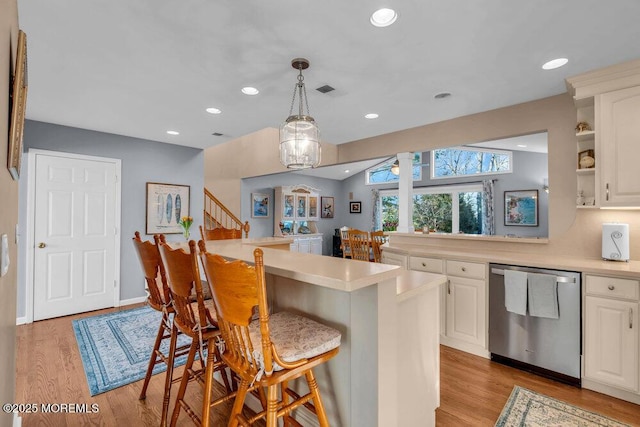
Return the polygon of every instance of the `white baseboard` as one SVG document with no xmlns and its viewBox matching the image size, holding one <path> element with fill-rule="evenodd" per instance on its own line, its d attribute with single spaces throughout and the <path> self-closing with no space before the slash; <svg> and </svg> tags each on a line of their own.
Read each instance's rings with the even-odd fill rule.
<svg viewBox="0 0 640 427">
<path fill-rule="evenodd" d="M 147 299 L 146 295 L 141 297 L 131 298 L 130 299 L 122 300 L 119 301 L 119 306 L 123 306 L 141 303 L 145 302 Z M 28 317 L 25 316 L 21 317 L 17 317 L 16 320 L 16 325 L 28 324 L 27 319 L 27 318 Z"/>
<path fill-rule="evenodd" d="M 124 300 L 120 300 L 119 304 L 122 306 L 130 305 L 145 302 L 147 299 L 146 295 L 141 297 L 132 298 Z"/>
<path fill-rule="evenodd" d="M 21 417 L 16 413 L 14 413 L 13 423 L 13 427 L 21 427 L 22 425 Z"/>
</svg>

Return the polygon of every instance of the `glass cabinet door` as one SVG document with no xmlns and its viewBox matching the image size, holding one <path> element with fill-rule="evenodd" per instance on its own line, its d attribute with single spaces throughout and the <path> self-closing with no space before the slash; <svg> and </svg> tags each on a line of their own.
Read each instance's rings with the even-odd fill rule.
<svg viewBox="0 0 640 427">
<path fill-rule="evenodd" d="M 308 219 L 313 220 L 317 220 L 319 216 L 319 197 L 317 196 L 309 195 L 308 198 Z"/>
<path fill-rule="evenodd" d="M 307 196 L 305 195 L 296 195 L 296 218 L 300 218 L 299 219 L 303 218 L 307 219 Z"/>
<path fill-rule="evenodd" d="M 294 196 L 293 194 L 284 194 L 283 201 L 283 219 L 293 219 L 294 217 L 294 209 L 295 205 Z"/>
</svg>

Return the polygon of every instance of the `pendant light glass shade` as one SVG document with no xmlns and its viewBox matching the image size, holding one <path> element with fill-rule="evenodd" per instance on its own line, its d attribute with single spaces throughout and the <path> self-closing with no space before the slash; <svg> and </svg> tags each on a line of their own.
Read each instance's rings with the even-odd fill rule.
<svg viewBox="0 0 640 427">
<path fill-rule="evenodd" d="M 312 167 L 317 167 L 320 163 L 320 154 L 319 131 L 314 119 L 309 116 L 302 116 L 294 115 L 287 118 L 280 128 L 280 160 L 283 165 L 291 169 L 302 169 Z"/>
<path fill-rule="evenodd" d="M 319 130 L 315 121 L 310 115 L 304 115 L 303 110 L 303 97 L 308 109 L 304 79 L 302 75 L 302 70 L 308 68 L 309 62 L 305 59 L 297 58 L 292 61 L 292 66 L 299 70 L 298 82 L 296 84 L 291 105 L 290 115 L 280 127 L 279 137 L 280 145 L 280 160 L 283 165 L 291 169 L 303 169 L 312 167 L 316 167 L 320 164 L 321 154 Z M 297 93 L 299 97 L 299 107 L 297 116 L 292 114 Z"/>
</svg>

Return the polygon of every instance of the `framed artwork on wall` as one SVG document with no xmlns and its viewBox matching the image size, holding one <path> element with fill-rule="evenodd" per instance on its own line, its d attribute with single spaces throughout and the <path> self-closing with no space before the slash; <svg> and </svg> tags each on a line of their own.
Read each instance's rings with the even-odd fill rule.
<svg viewBox="0 0 640 427">
<path fill-rule="evenodd" d="M 22 152 L 23 133 L 25 116 L 27 92 L 27 55 L 26 34 L 20 30 L 18 35 L 17 52 L 12 84 L 10 84 L 10 105 L 8 153 L 7 167 L 13 179 L 18 180 L 20 171 Z"/>
<path fill-rule="evenodd" d="M 260 193 L 251 193 L 252 218 L 269 218 L 269 213 L 270 197 L 268 194 Z"/>
<path fill-rule="evenodd" d="M 321 218 L 333 218 L 334 216 L 334 208 L 335 210 L 334 201 L 334 197 L 321 197 Z"/>
<path fill-rule="evenodd" d="M 157 233 L 172 234 L 183 233 L 183 229 L 179 223 L 182 217 L 189 216 L 190 196 L 190 186 L 186 185 L 146 182 L 146 234 L 153 234 Z"/>
<path fill-rule="evenodd" d="M 504 222 L 505 226 L 538 226 L 538 190 L 523 190 L 519 191 L 504 191 L 505 198 L 504 202 L 505 212 Z"/>
<path fill-rule="evenodd" d="M 360 201 L 356 201 L 354 202 L 350 202 L 350 213 L 355 213 L 360 214 L 361 212 L 361 203 Z"/>
</svg>

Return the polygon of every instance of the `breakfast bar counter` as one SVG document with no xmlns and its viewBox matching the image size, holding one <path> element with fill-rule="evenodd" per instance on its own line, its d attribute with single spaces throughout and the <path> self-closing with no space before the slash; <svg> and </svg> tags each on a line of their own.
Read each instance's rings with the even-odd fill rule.
<svg viewBox="0 0 640 427">
<path fill-rule="evenodd" d="M 341 331 L 342 339 L 339 354 L 316 371 L 316 377 L 331 426 L 358 426 L 435 425 L 435 410 L 439 403 L 439 324 L 438 287 L 447 280 L 444 275 L 407 271 L 395 266 L 286 251 L 269 247 L 270 238 L 256 240 L 248 239 L 207 242 L 207 251 L 229 258 L 253 262 L 253 251 L 258 245 L 263 250 L 269 300 L 272 311 L 290 311 L 300 313 Z M 294 414 L 303 425 L 317 425 L 316 418 L 303 408 Z M 272 239 L 282 242 L 282 237 Z"/>
</svg>

